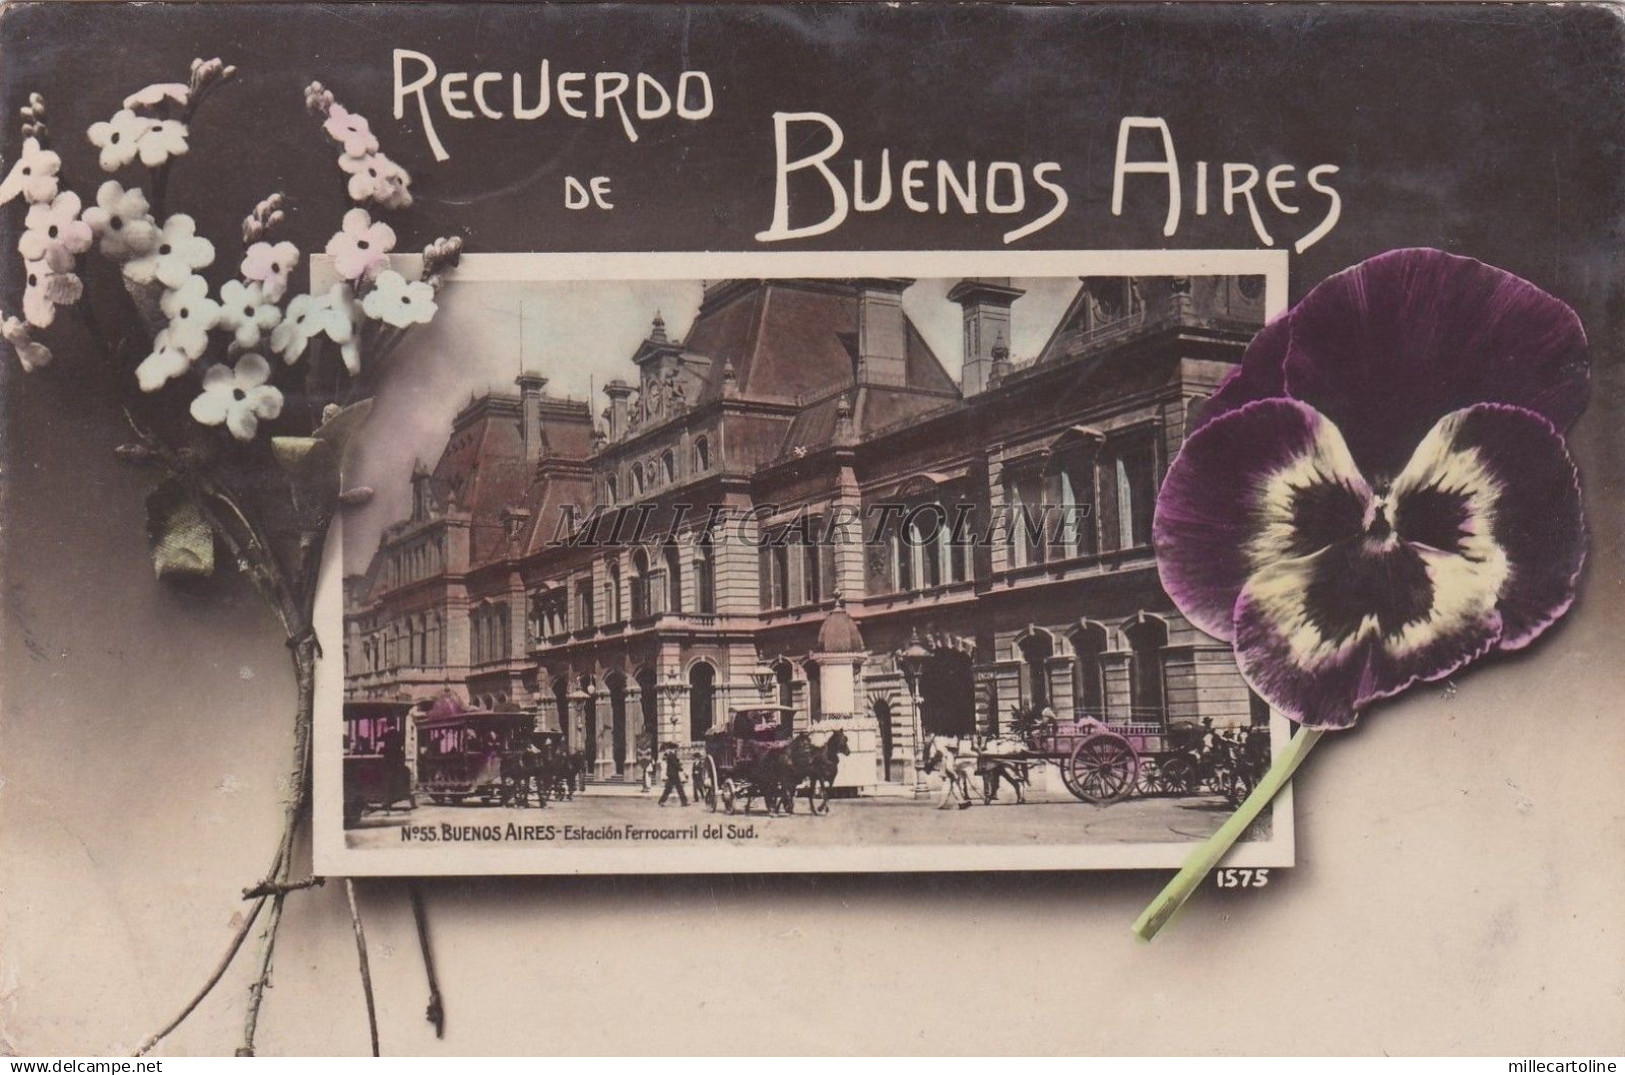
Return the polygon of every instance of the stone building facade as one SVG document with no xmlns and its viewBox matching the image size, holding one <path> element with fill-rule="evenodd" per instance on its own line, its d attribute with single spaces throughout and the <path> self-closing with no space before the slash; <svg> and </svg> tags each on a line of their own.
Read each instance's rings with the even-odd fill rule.
<svg viewBox="0 0 1625 1075">
<path fill-rule="evenodd" d="M 549 394 L 544 376 L 521 375 L 516 391 L 473 398 L 457 416 L 437 464 L 415 470 L 410 517 L 388 528 L 364 573 L 345 578 L 347 697 L 427 700 L 449 691 L 478 707 L 523 709 L 589 756 L 600 779 L 632 778 L 639 742 L 696 742 L 733 707 L 771 702 L 794 706 L 799 727 L 836 719 L 872 733 L 873 787 L 910 786 L 921 735 L 999 730 L 1017 707 L 1046 707 L 1152 730 L 1205 717 L 1227 727 L 1262 718 L 1226 647 L 1189 626 L 1160 589 L 1149 538 L 1156 487 L 1195 409 L 1226 375 L 1263 319 L 1262 278 L 1216 277 L 1087 277 L 1036 357 L 1013 363 L 1006 344 L 1024 292 L 1006 278 L 963 279 L 946 295 L 963 313 L 963 373 L 956 383 L 903 309 L 909 279 L 733 280 L 710 283 L 686 340 L 671 339 L 658 315 L 630 361 L 637 378 L 604 385 L 605 407 Z M 839 608 L 840 652 L 824 652 L 820 631 Z"/>
</svg>

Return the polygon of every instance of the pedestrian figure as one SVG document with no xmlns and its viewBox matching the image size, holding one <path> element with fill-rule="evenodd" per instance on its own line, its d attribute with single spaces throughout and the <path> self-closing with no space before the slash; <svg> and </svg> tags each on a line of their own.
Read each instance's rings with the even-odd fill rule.
<svg viewBox="0 0 1625 1075">
<path fill-rule="evenodd" d="M 681 806 L 688 806 L 688 800 L 682 784 L 682 764 L 675 744 L 666 743 L 661 757 L 665 767 L 665 782 L 659 805 L 665 805 L 672 792 L 676 791 Z"/>
<path fill-rule="evenodd" d="M 639 748 L 637 754 L 637 766 L 640 776 L 642 792 L 647 793 L 651 792 L 656 774 L 657 763 L 658 759 L 646 748 Z"/>
</svg>

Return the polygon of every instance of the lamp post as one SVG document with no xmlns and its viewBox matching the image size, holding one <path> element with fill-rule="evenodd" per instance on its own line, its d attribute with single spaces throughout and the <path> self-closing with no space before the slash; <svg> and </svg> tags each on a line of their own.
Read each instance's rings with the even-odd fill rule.
<svg viewBox="0 0 1625 1075">
<path fill-rule="evenodd" d="M 774 685 L 776 677 L 774 670 L 766 665 L 759 663 L 748 673 L 765 703 Z"/>
<path fill-rule="evenodd" d="M 912 728 L 916 756 L 915 771 L 915 789 L 917 794 L 925 790 L 927 786 L 924 769 L 925 747 L 919 692 L 920 681 L 927 661 L 931 658 L 931 652 L 922 645 L 915 631 L 911 629 L 910 645 L 896 655 L 897 663 L 904 676 L 911 700 Z"/>
</svg>

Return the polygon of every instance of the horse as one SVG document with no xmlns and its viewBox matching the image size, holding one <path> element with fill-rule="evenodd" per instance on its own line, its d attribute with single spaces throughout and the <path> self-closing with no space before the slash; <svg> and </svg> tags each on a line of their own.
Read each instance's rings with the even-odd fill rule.
<svg viewBox="0 0 1625 1075">
<path fill-rule="evenodd" d="M 822 745 L 812 749 L 812 753 L 806 760 L 808 772 L 807 793 L 809 808 L 815 814 L 828 812 L 828 802 L 838 773 L 841 756 L 850 755 L 850 745 L 843 729 L 835 729 Z M 812 740 L 804 732 L 798 739 L 805 739 L 809 747 Z M 819 798 L 815 800 L 815 793 L 819 793 Z"/>
<path fill-rule="evenodd" d="M 800 750 L 793 740 L 789 745 L 770 749 L 754 760 L 742 757 L 733 767 L 729 778 L 743 794 L 743 812 L 749 813 L 755 798 L 760 794 L 770 816 L 794 811 L 793 793 L 806 775 L 810 746 L 804 741 Z"/>
<path fill-rule="evenodd" d="M 547 804 L 548 792 L 543 771 L 544 755 L 534 744 L 528 744 L 523 750 L 504 752 L 501 765 L 502 799 L 503 805 L 529 806 L 531 784 L 535 783 L 538 806 L 544 808 Z"/>
<path fill-rule="evenodd" d="M 579 753 L 568 753 L 560 748 L 546 753 L 539 761 L 538 784 L 544 795 L 553 797 L 560 801 L 573 798 L 579 781 L 584 786 L 585 757 Z"/>
<path fill-rule="evenodd" d="M 1015 789 L 1017 805 L 1026 804 L 1026 787 L 1031 784 L 1030 762 L 1021 756 L 1029 755 L 1029 744 L 1023 740 L 994 737 L 975 743 L 977 758 L 976 770 L 982 781 L 982 802 L 987 806 L 997 798 L 1001 782 L 1007 782 Z"/>
<path fill-rule="evenodd" d="M 940 766 L 943 770 L 943 790 L 937 806 L 939 810 L 949 810 L 956 800 L 959 809 L 968 809 L 971 805 L 969 778 L 976 770 L 977 762 L 969 737 L 934 735 L 927 738 L 922 757 L 922 769 L 929 774 Z"/>
</svg>

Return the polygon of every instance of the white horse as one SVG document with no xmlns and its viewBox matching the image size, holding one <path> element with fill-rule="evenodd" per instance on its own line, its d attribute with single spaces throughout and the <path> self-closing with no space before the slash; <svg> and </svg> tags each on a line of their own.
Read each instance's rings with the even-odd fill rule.
<svg viewBox="0 0 1625 1075">
<path fill-rule="evenodd" d="M 1030 781 L 1029 763 L 1018 758 L 1028 753 L 1028 745 L 1020 740 L 996 737 L 934 735 L 927 740 L 923 766 L 927 773 L 943 768 L 943 786 L 937 809 L 948 809 L 957 804 L 961 810 L 972 805 L 971 778 L 978 775 L 982 782 L 982 802 L 987 805 L 996 797 L 1001 780 L 1006 781 L 1014 788 L 1018 805 L 1026 803 L 1025 790 Z"/>
<path fill-rule="evenodd" d="M 958 809 L 967 809 L 972 805 L 969 782 L 977 767 L 977 759 L 973 743 L 969 737 L 934 735 L 927 739 L 923 763 L 924 772 L 930 773 L 941 767 L 943 771 L 943 787 L 936 809 L 943 810 L 952 808 L 957 802 Z"/>
</svg>

